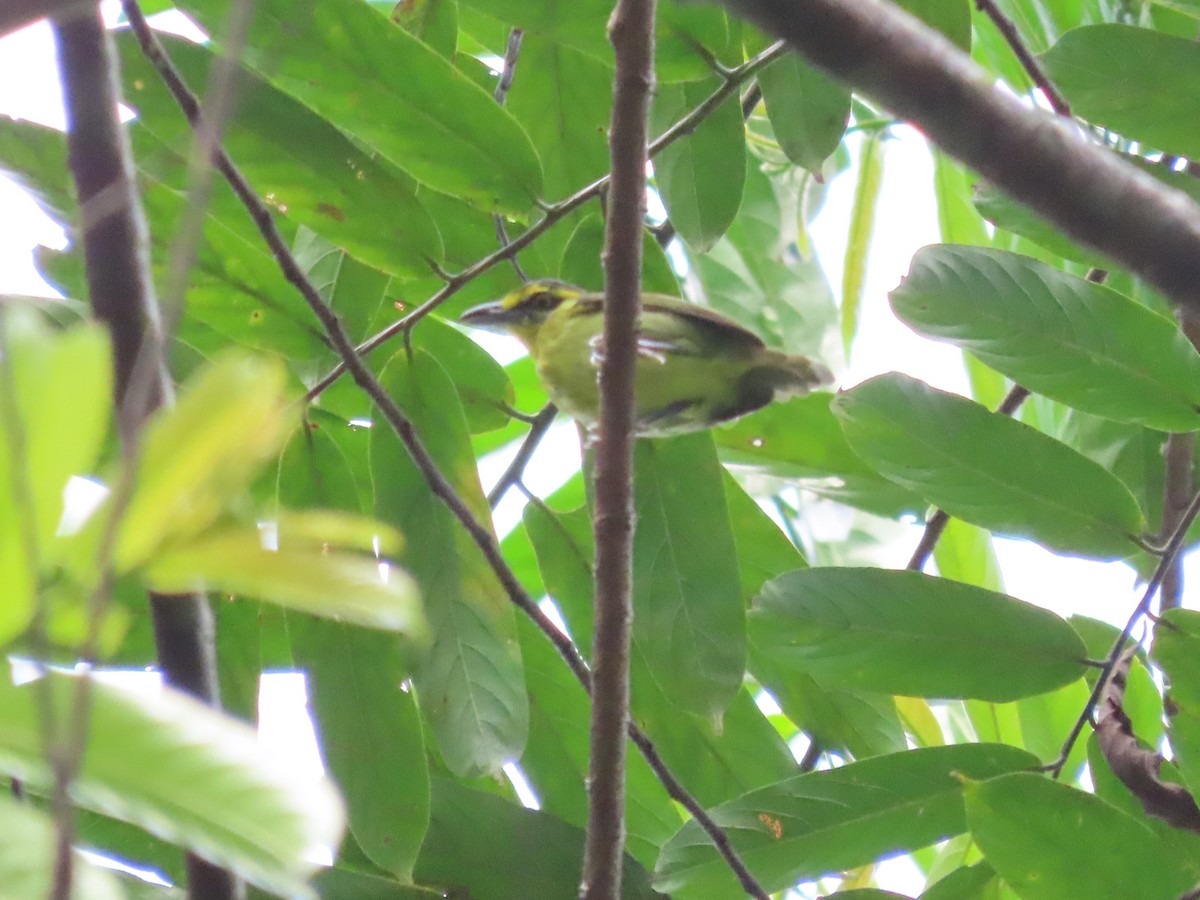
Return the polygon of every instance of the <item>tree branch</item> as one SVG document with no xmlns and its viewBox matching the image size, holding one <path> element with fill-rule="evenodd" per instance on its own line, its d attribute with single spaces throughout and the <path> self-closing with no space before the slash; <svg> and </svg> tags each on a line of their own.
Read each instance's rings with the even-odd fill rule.
<svg viewBox="0 0 1200 900">
<path fill-rule="evenodd" d="M 722 0 L 728 8 L 788 42 L 819 67 L 919 127 L 936 144 L 1079 241 L 1115 259 L 1177 303 L 1200 309 L 1200 208 L 1180 191 L 1171 189 L 1088 140 L 1075 127 L 998 90 L 992 79 L 948 40 L 896 6 L 877 0 Z"/>
<path fill-rule="evenodd" d="M 149 272 L 147 231 L 134 181 L 132 156 L 118 117 L 119 82 L 113 48 L 96 4 L 89 8 L 55 20 L 55 34 L 62 72 L 68 121 L 68 159 L 78 194 L 87 283 L 95 317 L 107 325 L 113 340 L 116 404 L 125 458 L 136 456 L 141 426 L 150 412 L 174 398 L 165 358 L 165 342 Z M 187 691 L 210 705 L 219 706 L 211 611 L 203 594 L 165 596 L 151 593 L 149 598 L 160 668 L 167 683 Z M 188 854 L 189 896 L 220 900 L 240 894 L 239 882 L 229 873 L 194 855 Z M 84 726 L 80 723 L 80 754 Z"/>
<path fill-rule="evenodd" d="M 1069 106 L 1026 45 L 1013 21 L 1002 12 L 993 0 L 975 0 L 976 7 L 990 19 L 1004 38 L 1035 85 L 1043 94 L 1056 114 L 1067 118 L 1071 118 L 1071 111 Z"/>
<path fill-rule="evenodd" d="M 600 407 L 595 462 L 594 531 L 595 535 L 593 685 L 590 735 L 589 812 L 580 896 L 584 900 L 616 900 L 620 894 L 624 842 L 625 738 L 629 720 L 629 667 L 632 614 L 634 386 L 641 285 L 642 235 L 645 207 L 649 99 L 653 84 L 655 0 L 619 0 L 609 23 L 609 38 L 614 48 L 615 66 L 610 143 L 611 171 L 604 255 L 605 291 L 602 359 L 599 368 Z"/>
</svg>

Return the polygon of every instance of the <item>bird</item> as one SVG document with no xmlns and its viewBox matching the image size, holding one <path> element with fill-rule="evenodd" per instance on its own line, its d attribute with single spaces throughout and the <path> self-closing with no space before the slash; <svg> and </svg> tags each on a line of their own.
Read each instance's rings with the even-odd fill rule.
<svg viewBox="0 0 1200 900">
<path fill-rule="evenodd" d="M 645 293 L 641 299 L 634 392 L 635 408 L 634 434 L 646 438 L 666 437 L 704 430 L 760 409 L 776 399 L 805 394 L 834 380 L 831 372 L 818 361 L 769 349 L 756 334 L 713 310 L 661 294 Z M 604 296 L 555 279 L 529 281 L 502 298 L 473 307 L 462 313 L 458 321 L 469 326 L 511 334 L 525 345 L 551 401 L 594 436 L 599 413 L 598 367 L 603 356 L 602 340 Z"/>
</svg>

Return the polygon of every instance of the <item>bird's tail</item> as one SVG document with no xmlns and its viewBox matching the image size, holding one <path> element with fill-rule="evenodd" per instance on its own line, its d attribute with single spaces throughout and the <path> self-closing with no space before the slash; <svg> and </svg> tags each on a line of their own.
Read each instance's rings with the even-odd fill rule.
<svg viewBox="0 0 1200 900">
<path fill-rule="evenodd" d="M 804 394 L 822 386 L 832 384 L 834 380 L 832 372 L 818 361 L 802 356 L 795 356 L 771 350 L 761 358 L 760 364 L 755 366 L 753 370 L 755 380 L 764 385 L 769 385 L 778 396 L 790 396 Z"/>
</svg>

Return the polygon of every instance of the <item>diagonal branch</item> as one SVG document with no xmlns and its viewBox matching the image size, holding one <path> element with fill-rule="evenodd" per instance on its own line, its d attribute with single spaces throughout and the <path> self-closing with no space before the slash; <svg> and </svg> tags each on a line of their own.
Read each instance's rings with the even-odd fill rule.
<svg viewBox="0 0 1200 900">
<path fill-rule="evenodd" d="M 877 0 L 723 0 L 724 5 L 800 51 L 814 64 L 919 127 L 936 144 L 1074 238 L 1116 260 L 1178 304 L 1200 309 L 1200 208 L 1182 192 L 1166 186 L 1092 142 L 1070 124 L 1000 91 L 991 78 L 940 34 L 892 4 Z"/>
</svg>

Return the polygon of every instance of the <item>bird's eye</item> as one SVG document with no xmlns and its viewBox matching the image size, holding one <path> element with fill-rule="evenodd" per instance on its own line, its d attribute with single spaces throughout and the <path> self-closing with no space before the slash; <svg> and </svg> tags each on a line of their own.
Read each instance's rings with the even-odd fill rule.
<svg viewBox="0 0 1200 900">
<path fill-rule="evenodd" d="M 531 296 L 527 302 L 534 308 L 546 310 L 552 308 L 556 302 L 556 298 L 551 292 L 545 291 L 539 291 Z"/>
</svg>

